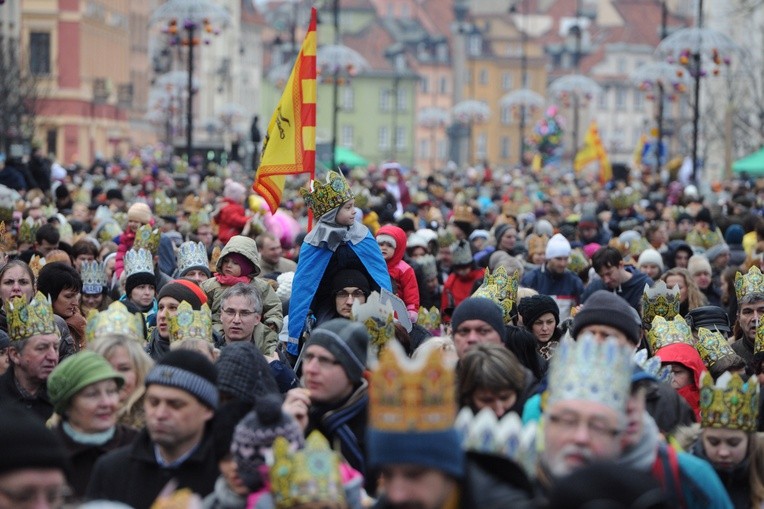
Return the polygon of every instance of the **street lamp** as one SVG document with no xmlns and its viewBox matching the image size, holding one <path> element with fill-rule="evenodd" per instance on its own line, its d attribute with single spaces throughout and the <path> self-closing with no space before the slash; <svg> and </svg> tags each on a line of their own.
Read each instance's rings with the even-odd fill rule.
<svg viewBox="0 0 764 509">
<path fill-rule="evenodd" d="M 500 106 L 503 108 L 509 108 L 514 110 L 519 107 L 519 120 L 520 124 L 519 129 L 519 151 L 520 165 L 524 167 L 525 161 L 524 157 L 525 145 L 526 116 L 527 110 L 533 114 L 535 110 L 544 106 L 545 101 L 543 96 L 530 89 L 523 88 L 504 95 L 500 100 Z"/>
<path fill-rule="evenodd" d="M 574 120 L 573 131 L 573 156 L 574 158 L 578 150 L 579 128 L 579 109 L 582 103 L 586 105 L 591 98 L 602 92 L 601 87 L 593 80 L 583 75 L 575 74 L 560 77 L 550 84 L 549 91 L 550 95 L 556 99 L 561 100 L 563 105 L 567 106 L 570 99 L 573 99 Z"/>
<path fill-rule="evenodd" d="M 187 64 L 187 83 L 188 87 L 186 133 L 186 152 L 188 161 L 191 161 L 193 142 L 193 83 L 194 61 L 194 47 L 201 43 L 210 44 L 209 36 L 220 34 L 219 30 L 229 24 L 231 17 L 225 9 L 208 0 L 170 0 L 155 10 L 150 19 L 151 24 L 163 26 L 163 32 L 169 36 L 171 45 L 188 47 Z"/>
</svg>

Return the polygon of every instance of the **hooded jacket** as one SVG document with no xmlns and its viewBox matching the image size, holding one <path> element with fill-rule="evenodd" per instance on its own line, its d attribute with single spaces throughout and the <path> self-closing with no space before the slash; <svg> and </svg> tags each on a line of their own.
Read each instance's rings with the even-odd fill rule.
<svg viewBox="0 0 764 509">
<path fill-rule="evenodd" d="M 407 310 L 417 313 L 419 309 L 419 289 L 414 269 L 407 263 L 402 260 L 406 250 L 407 240 L 405 232 L 399 227 L 392 225 L 384 225 L 378 231 L 376 236 L 383 235 L 390 235 L 396 242 L 396 246 L 393 255 L 390 260 L 386 261 L 388 271 L 391 279 L 394 283 L 394 287 L 398 296 L 403 300 L 406 305 Z"/>
<path fill-rule="evenodd" d="M 701 375 L 706 368 L 698 352 L 693 346 L 683 343 L 675 343 L 662 347 L 655 352 L 655 356 L 660 357 L 662 363 L 678 363 L 690 370 L 693 375 L 693 380 L 694 386 L 685 386 L 677 391 L 687 402 L 695 413 L 697 421 L 700 421 L 699 399 L 700 395 L 699 389 Z"/>
<path fill-rule="evenodd" d="M 218 239 L 223 243 L 227 243 L 232 237 L 240 234 L 250 219 L 246 214 L 244 207 L 239 203 L 228 198 L 224 198 L 224 204 L 219 213 L 214 217 L 219 227 Z"/>
</svg>

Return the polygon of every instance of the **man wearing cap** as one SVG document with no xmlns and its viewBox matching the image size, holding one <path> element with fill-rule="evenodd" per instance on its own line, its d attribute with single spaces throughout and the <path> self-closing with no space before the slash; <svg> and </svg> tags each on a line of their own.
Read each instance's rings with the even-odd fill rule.
<svg viewBox="0 0 764 509">
<path fill-rule="evenodd" d="M 207 303 L 207 297 L 203 290 L 190 280 L 182 279 L 176 279 L 165 285 L 159 293 L 157 300 L 158 301 L 156 326 L 152 331 L 146 351 L 156 362 L 170 350 L 169 335 L 169 319 L 177 314 L 178 305 L 184 301 L 188 302 L 194 310 L 200 310 L 202 305 Z"/>
<path fill-rule="evenodd" d="M 492 300 L 481 297 L 471 297 L 464 300 L 454 311 L 452 318 L 452 333 L 458 357 L 462 357 L 468 349 L 477 344 L 503 344 L 506 332 L 503 320 L 503 314 L 501 308 Z"/>
<path fill-rule="evenodd" d="M 201 354 L 190 350 L 176 350 L 168 353 L 147 375 L 145 401 L 146 427 L 132 444 L 106 454 L 97 461 L 87 491 L 87 499 L 104 499 L 122 502 L 136 508 L 148 508 L 167 483 L 174 480 L 178 488 L 187 488 L 203 497 L 212 492 L 219 473 L 210 430 L 208 424 L 213 417 L 218 404 L 217 374 L 214 365 Z"/>
<path fill-rule="evenodd" d="M 22 507 L 49 508 L 62 508 L 67 492 L 66 472 L 67 466 L 66 454 L 61 444 L 54 435 L 45 425 L 24 409 L 12 404 L 1 404 L 0 409 L 0 452 L 0 509 L 16 509 Z"/>
<path fill-rule="evenodd" d="M 302 352 L 302 376 L 303 388 L 290 389 L 283 404 L 283 410 L 293 416 L 305 429 L 306 436 L 317 428 L 331 443 L 339 443 L 342 455 L 352 467 L 366 475 L 366 462 L 364 436 L 367 421 L 368 383 L 363 376 L 365 370 L 369 337 L 367 330 L 363 325 L 343 318 L 338 318 L 329 321 L 314 329 Z M 373 487 L 374 480 L 367 477 Z"/>
<path fill-rule="evenodd" d="M 338 272 L 332 280 L 332 294 L 334 298 L 334 312 L 332 318 L 350 318 L 353 303 L 357 300 L 363 305 L 372 290 L 369 282 L 362 272 L 354 269 L 346 269 Z M 317 317 L 319 325 L 321 322 L 321 317 Z"/>
<path fill-rule="evenodd" d="M 633 308 L 639 312 L 645 285 L 652 287 L 653 281 L 646 275 L 631 267 L 625 266 L 621 253 L 613 247 L 602 247 L 593 254 L 592 265 L 600 279 L 592 281 L 588 286 L 582 297 L 582 302 L 586 302 L 593 293 L 599 290 L 609 290 L 627 301 Z"/>
<path fill-rule="evenodd" d="M 546 262 L 542 266 L 523 275 L 522 286 L 534 289 L 541 294 L 550 296 L 557 302 L 560 313 L 560 320 L 563 321 L 569 317 L 571 308 L 579 304 L 584 290 L 583 283 L 577 275 L 567 269 L 571 248 L 569 241 L 562 234 L 554 234 L 547 244 L 545 255 Z"/>
</svg>

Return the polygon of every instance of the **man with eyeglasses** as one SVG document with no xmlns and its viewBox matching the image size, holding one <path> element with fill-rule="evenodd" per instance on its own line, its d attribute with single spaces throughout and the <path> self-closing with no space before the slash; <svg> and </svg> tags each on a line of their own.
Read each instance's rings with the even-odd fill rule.
<svg viewBox="0 0 764 509">
<path fill-rule="evenodd" d="M 362 304 L 365 303 L 368 296 L 371 290 L 368 279 L 360 271 L 352 269 L 340 270 L 332 281 L 332 294 L 335 299 L 335 317 L 340 317 L 350 319 L 353 302 L 357 300 Z"/>
<path fill-rule="evenodd" d="M 221 298 L 221 321 L 223 328 L 223 336 L 225 344 L 241 341 L 252 341 L 264 355 L 269 356 L 276 350 L 277 344 L 276 336 L 266 335 L 264 331 L 265 326 L 261 321 L 263 306 L 262 297 L 258 289 L 251 285 L 239 283 L 226 289 Z"/>
</svg>

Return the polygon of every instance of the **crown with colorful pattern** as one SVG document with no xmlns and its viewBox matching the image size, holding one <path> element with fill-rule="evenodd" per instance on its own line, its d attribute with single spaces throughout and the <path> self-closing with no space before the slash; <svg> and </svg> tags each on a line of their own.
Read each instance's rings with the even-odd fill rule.
<svg viewBox="0 0 764 509">
<path fill-rule="evenodd" d="M 28 264 L 36 280 L 38 277 L 39 273 L 42 268 L 46 263 L 45 258 L 35 254 L 36 255 L 32 255 Z"/>
<path fill-rule="evenodd" d="M 378 431 L 402 433 L 413 432 L 435 432 L 447 430 L 452 428 L 457 408 L 455 398 L 455 376 L 453 367 L 445 364 L 443 352 L 439 349 L 434 349 L 425 357 L 409 360 L 399 342 L 393 341 L 380 353 L 378 366 L 371 374 L 369 393 L 369 426 Z"/>
<path fill-rule="evenodd" d="M 175 342 L 187 339 L 200 339 L 211 343 L 213 339 L 211 310 L 205 302 L 198 311 L 193 309 L 190 303 L 183 300 L 178 306 L 176 315 L 169 318 L 168 323 L 168 330 L 170 342 Z"/>
<path fill-rule="evenodd" d="M 103 243 L 111 241 L 116 237 L 121 234 L 121 229 L 118 223 L 113 219 L 108 219 L 98 230 L 98 240 Z"/>
<path fill-rule="evenodd" d="M 761 321 L 756 331 L 754 346 L 754 355 L 764 352 L 764 321 Z"/>
<path fill-rule="evenodd" d="M 300 192 L 305 201 L 306 205 L 311 209 L 316 217 L 319 218 L 328 212 L 340 206 L 344 203 L 354 198 L 352 191 L 349 184 L 342 174 L 332 171 L 328 171 L 325 184 L 317 180 L 312 181 L 313 188 L 312 192 L 306 189 L 300 189 Z"/>
<path fill-rule="evenodd" d="M 630 187 L 625 188 L 617 191 L 612 195 L 611 200 L 613 207 L 617 210 L 630 208 L 636 204 L 642 196 L 634 189 Z"/>
<path fill-rule="evenodd" d="M 273 456 L 274 462 L 270 469 L 271 492 L 273 496 L 276 509 L 286 509 L 316 503 L 330 504 L 345 507 L 346 503 L 344 488 L 340 473 L 340 460 L 336 452 L 331 449 L 328 441 L 318 430 L 314 430 L 307 438 L 303 449 L 291 452 L 289 441 L 285 438 L 280 436 L 273 441 Z"/>
<path fill-rule="evenodd" d="M 700 384 L 700 402 L 701 428 L 721 428 L 753 432 L 757 431 L 759 403 L 759 385 L 754 375 L 746 381 L 739 375 L 728 371 L 722 374 L 715 383 L 710 373 L 705 372 L 701 375 Z"/>
<path fill-rule="evenodd" d="M 358 299 L 354 301 L 351 310 L 351 320 L 361 323 L 365 326 L 369 334 L 371 345 L 375 347 L 377 352 L 391 340 L 395 339 L 394 311 L 390 300 L 382 304 L 379 292 L 374 291 L 370 294 L 365 303 L 361 303 Z"/>
<path fill-rule="evenodd" d="M 738 302 L 742 300 L 744 296 L 754 293 L 764 293 L 764 276 L 757 265 L 752 265 L 744 276 L 739 272 L 736 273 L 734 284 L 736 295 Z"/>
<path fill-rule="evenodd" d="M 208 192 L 221 193 L 223 189 L 223 180 L 221 177 L 214 175 L 210 175 L 205 178 L 203 182 Z"/>
<path fill-rule="evenodd" d="M 14 252 L 17 248 L 16 241 L 12 233 L 13 232 L 8 231 L 5 221 L 0 221 L 0 253 L 7 253 Z"/>
<path fill-rule="evenodd" d="M 680 343 L 687 344 L 694 347 L 694 343 L 690 326 L 686 322 L 682 316 L 678 315 L 669 321 L 661 316 L 655 316 L 652 322 L 651 327 L 647 334 L 647 338 L 648 344 L 653 355 L 660 349 L 671 344 Z"/>
<path fill-rule="evenodd" d="M 138 250 L 142 248 L 148 250 L 153 255 L 157 255 L 160 243 L 161 233 L 159 229 L 154 229 L 149 225 L 143 225 L 136 231 L 135 238 L 132 249 Z"/>
<path fill-rule="evenodd" d="M 81 277 L 83 282 L 82 293 L 93 295 L 102 293 L 108 284 L 108 283 L 103 262 L 93 261 L 83 261 L 80 268 Z"/>
<path fill-rule="evenodd" d="M 15 297 L 5 304 L 5 310 L 7 319 L 8 333 L 11 341 L 20 341 L 36 335 L 59 334 L 59 330 L 55 324 L 54 315 L 50 299 L 38 291 L 35 296 L 28 302 L 24 296 Z"/>
<path fill-rule="evenodd" d="M 719 331 L 712 331 L 703 327 L 699 327 L 697 334 L 697 340 L 695 346 L 705 366 L 709 369 L 717 363 L 721 359 L 725 357 L 736 355 L 729 342 Z"/>
<path fill-rule="evenodd" d="M 679 314 L 680 300 L 680 290 L 677 284 L 673 288 L 669 289 L 664 281 L 657 281 L 651 289 L 646 283 L 641 302 L 643 328 L 649 329 L 655 316 L 660 316 L 668 320 L 672 319 Z"/>
<path fill-rule="evenodd" d="M 576 248 L 571 250 L 569 257 L 569 260 L 567 268 L 574 273 L 579 274 L 590 266 L 590 264 L 585 254 L 578 248 Z"/>
<path fill-rule="evenodd" d="M 429 331 L 439 331 L 441 323 L 441 315 L 436 306 L 432 306 L 429 310 L 423 307 L 419 307 L 417 324 Z"/>
<path fill-rule="evenodd" d="M 468 205 L 464 204 L 454 206 L 452 220 L 472 224 L 476 222 L 477 218 L 472 208 Z"/>
<path fill-rule="evenodd" d="M 176 217 L 178 206 L 177 199 L 168 197 L 164 190 L 159 190 L 154 193 L 154 211 L 157 216 L 172 217 Z"/>
<path fill-rule="evenodd" d="M 177 268 L 178 274 L 182 274 L 187 270 L 194 267 L 209 267 L 209 262 L 206 248 L 202 242 L 196 242 L 188 241 L 180 245 L 177 255 Z"/>
<path fill-rule="evenodd" d="M 134 248 L 126 252 L 124 258 L 124 270 L 128 277 L 135 274 L 144 273 L 154 274 L 154 270 L 153 257 L 151 253 L 145 249 L 138 249 Z"/>
<path fill-rule="evenodd" d="M 450 247 L 458 241 L 456 237 L 449 229 L 443 228 L 438 231 L 437 238 L 438 246 L 442 248 Z"/>
<path fill-rule="evenodd" d="M 482 297 L 487 298 L 497 303 L 502 310 L 505 325 L 511 324 L 513 316 L 519 283 L 519 271 L 514 271 L 511 277 L 507 272 L 506 268 L 502 266 L 497 266 L 493 272 L 486 270 L 483 282 L 479 288 L 473 293 L 472 297 Z"/>
<path fill-rule="evenodd" d="M 137 313 L 131 313 L 122 302 L 116 301 L 109 305 L 107 309 L 100 312 L 94 309 L 88 314 L 85 332 L 85 339 L 89 343 L 99 337 L 115 335 L 124 335 L 141 342 L 145 339 L 144 332 L 144 322 L 142 316 Z"/>
<path fill-rule="evenodd" d="M 634 354 L 633 358 L 634 362 L 646 372 L 654 377 L 661 382 L 669 382 L 671 377 L 671 370 L 669 365 L 663 366 L 662 361 L 659 357 L 648 357 L 647 349 L 640 349 Z"/>
<path fill-rule="evenodd" d="M 201 209 L 201 210 L 191 213 L 188 218 L 188 222 L 190 227 L 192 231 L 196 231 L 201 225 L 211 225 L 211 219 L 209 213 L 205 210 Z"/>
<path fill-rule="evenodd" d="M 561 401 L 594 401 L 623 413 L 630 393 L 632 366 L 632 354 L 630 349 L 610 337 L 602 343 L 589 333 L 581 335 L 576 341 L 568 340 L 561 341 L 550 361 L 546 406 Z"/>
<path fill-rule="evenodd" d="M 21 222 L 18 233 L 18 244 L 34 244 L 36 241 L 36 233 L 40 226 L 39 224 L 34 221 L 31 217 L 27 217 L 26 219 Z"/>
</svg>

